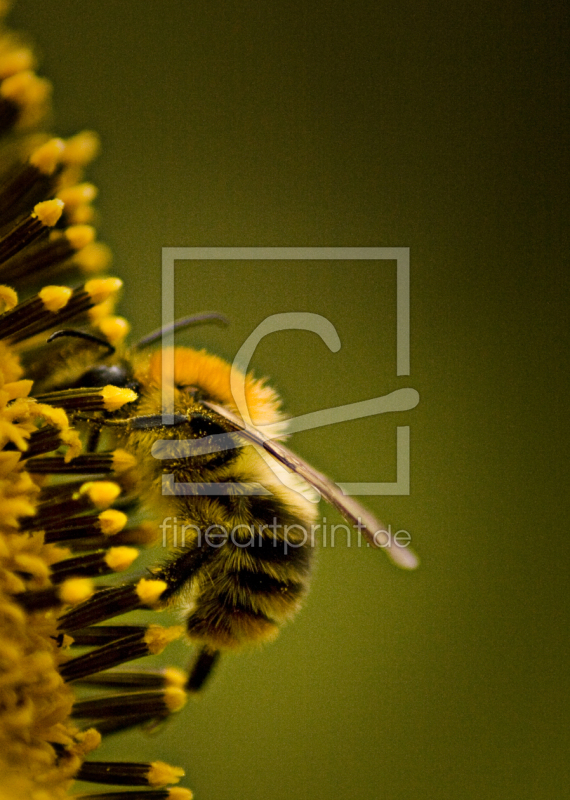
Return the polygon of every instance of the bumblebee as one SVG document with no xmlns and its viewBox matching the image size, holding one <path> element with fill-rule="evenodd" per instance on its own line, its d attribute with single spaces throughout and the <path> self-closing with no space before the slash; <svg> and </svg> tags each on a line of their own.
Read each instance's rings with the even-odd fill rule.
<svg viewBox="0 0 570 800">
<path fill-rule="evenodd" d="M 136 398 L 117 411 L 76 412 L 77 422 L 88 426 L 88 450 L 96 451 L 101 432 L 134 458 L 137 464 L 122 477 L 125 490 L 142 499 L 154 517 L 158 516 L 169 555 L 151 571 L 152 580 L 162 588 L 154 606 L 182 608 L 188 637 L 199 646 L 199 654 L 189 675 L 188 688 L 195 691 L 202 687 L 220 652 L 274 639 L 281 625 L 296 615 L 307 592 L 312 563 L 317 506 L 310 493 L 313 488 L 361 530 L 373 546 L 383 546 L 377 537 L 383 526 L 359 504 L 282 444 L 286 422 L 278 394 L 264 381 L 236 371 L 235 366 L 208 352 L 179 347 L 144 354 L 146 347 L 158 338 L 158 332 L 145 338 L 129 355 L 118 355 L 107 342 L 77 331 L 61 331 L 50 338 L 79 337 L 90 343 L 86 350 L 105 347 L 109 351 L 71 378 L 62 354 L 61 370 L 51 362 L 49 389 L 69 396 L 109 384 L 135 393 Z M 60 628 L 71 634 L 122 612 L 152 604 L 134 583 L 103 590 L 62 617 Z M 416 561 L 411 551 L 392 547 L 389 553 L 400 566 L 413 567 Z M 233 396 L 236 376 L 242 387 L 248 417 L 245 421 Z"/>
</svg>

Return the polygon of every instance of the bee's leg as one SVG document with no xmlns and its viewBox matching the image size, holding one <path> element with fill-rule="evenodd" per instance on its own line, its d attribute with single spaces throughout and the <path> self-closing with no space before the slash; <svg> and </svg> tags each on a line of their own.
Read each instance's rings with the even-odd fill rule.
<svg viewBox="0 0 570 800">
<path fill-rule="evenodd" d="M 220 656 L 220 651 L 210 649 L 204 646 L 199 652 L 190 668 L 185 690 L 196 693 L 202 689 L 212 672 Z"/>
<path fill-rule="evenodd" d="M 106 423 L 105 418 L 90 416 L 87 414 L 75 414 L 75 422 L 83 423 L 85 427 L 85 438 L 84 453 L 93 453 L 97 452 L 102 432 L 103 427 Z"/>
<path fill-rule="evenodd" d="M 101 428 L 98 426 L 93 426 L 90 430 L 88 436 L 86 444 L 85 451 L 89 453 L 93 453 L 96 452 L 99 443 L 101 432 Z"/>
</svg>

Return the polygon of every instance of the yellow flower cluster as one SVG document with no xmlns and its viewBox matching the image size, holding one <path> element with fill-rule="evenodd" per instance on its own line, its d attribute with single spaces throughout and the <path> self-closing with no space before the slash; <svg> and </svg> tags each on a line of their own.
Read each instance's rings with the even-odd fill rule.
<svg viewBox="0 0 570 800">
<path fill-rule="evenodd" d="M 128 568 L 137 552 L 126 545 L 143 543 L 149 532 L 143 526 L 114 537 L 121 546 L 100 545 L 125 527 L 127 516 L 110 507 L 120 489 L 111 481 L 53 480 L 53 476 L 68 473 L 70 463 L 78 464 L 77 471 L 118 473 L 130 467 L 130 457 L 121 451 L 97 456 L 81 455 L 82 443 L 66 412 L 71 408 L 112 410 L 133 399 L 129 390 L 108 387 L 37 395 L 34 385 L 48 382 L 55 365 L 43 352 L 48 335 L 70 321 L 114 345 L 129 331 L 126 322 L 112 314 L 120 280 L 96 276 L 109 265 L 108 249 L 94 240 L 92 201 L 97 191 L 83 180 L 83 168 L 97 152 L 97 137 L 88 131 L 65 141 L 34 130 L 49 107 L 50 83 L 35 74 L 33 53 L 14 33 L 0 29 L 0 219 L 0 800 L 53 800 L 68 797 L 75 779 L 108 785 L 144 787 L 134 792 L 114 792 L 113 797 L 188 800 L 192 794 L 186 789 L 166 787 L 180 779 L 183 771 L 162 763 L 100 762 L 84 758 L 100 744 L 101 732 L 109 734 L 168 714 L 184 705 L 183 679 L 175 670 L 104 674 L 98 684 L 113 688 L 112 693 L 78 700 L 70 683 L 98 678 L 102 671 L 139 656 L 160 651 L 180 630 L 149 626 L 115 641 L 93 641 L 103 629 L 70 636 L 57 629 L 60 615 L 91 597 L 96 589 L 91 578 Z M 139 601 L 152 604 L 153 587 L 138 584 Z M 100 646 L 77 657 L 73 647 Z M 81 794 L 81 798 L 97 800 L 102 794 Z M 70 551 L 77 539 L 87 545 Z M 9 5 L 0 1 L 0 17 Z M 119 693 L 125 685 L 136 691 Z"/>
<path fill-rule="evenodd" d="M 99 744 L 99 736 L 94 730 L 82 734 L 68 720 L 75 697 L 60 675 L 61 649 L 57 647 L 56 619 L 53 612 L 29 613 L 18 603 L 17 596 L 29 589 L 41 590 L 50 587 L 49 565 L 61 559 L 66 553 L 53 545 L 44 544 L 41 532 L 25 537 L 18 529 L 18 519 L 33 514 L 39 489 L 22 466 L 20 459 L 28 438 L 37 427 L 38 410 L 35 402 L 29 399 L 30 381 L 21 380 L 22 370 L 15 355 L 4 344 L 0 348 L 0 447 L 12 441 L 19 450 L 0 452 L 0 614 L 1 636 L 0 665 L 0 753 L 2 761 L 0 796 L 6 798 L 29 797 L 40 798 L 63 797 L 70 778 L 78 771 L 83 756 Z M 57 409 L 49 409 L 47 414 L 72 436 L 64 413 Z M 57 763 L 52 742 L 64 746 L 69 756 Z"/>
</svg>

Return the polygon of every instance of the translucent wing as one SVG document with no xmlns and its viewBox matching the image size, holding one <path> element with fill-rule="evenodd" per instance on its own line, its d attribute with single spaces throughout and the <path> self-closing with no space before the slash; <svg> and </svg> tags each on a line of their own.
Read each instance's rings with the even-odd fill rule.
<svg viewBox="0 0 570 800">
<path fill-rule="evenodd" d="M 323 498 L 340 512 L 356 529 L 361 531 L 371 546 L 383 549 L 397 566 L 407 569 L 415 569 L 418 565 L 418 558 L 410 548 L 398 545 L 388 533 L 384 525 L 372 514 L 352 497 L 344 494 L 338 485 L 312 467 L 306 462 L 282 444 L 266 436 L 262 431 L 245 423 L 225 407 L 206 401 L 202 401 L 204 405 L 222 417 L 234 427 L 244 439 L 261 448 L 292 472 L 298 475 L 318 491 Z"/>
</svg>

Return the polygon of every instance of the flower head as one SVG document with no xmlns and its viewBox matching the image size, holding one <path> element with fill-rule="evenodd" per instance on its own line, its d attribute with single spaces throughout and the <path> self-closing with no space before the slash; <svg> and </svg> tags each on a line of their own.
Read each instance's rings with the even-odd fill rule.
<svg viewBox="0 0 570 800">
<path fill-rule="evenodd" d="M 181 628 L 87 626 L 69 636 L 59 620 L 98 591 L 94 578 L 128 569 L 149 531 L 143 526 L 125 531 L 126 515 L 112 506 L 121 490 L 120 475 L 132 466 L 132 457 L 122 451 L 82 454 L 82 442 L 71 417 L 85 410 L 110 412 L 133 400 L 133 391 L 115 386 L 54 390 L 70 359 L 80 365 L 89 341 L 115 345 L 128 332 L 127 322 L 113 315 L 120 280 L 101 276 L 109 264 L 109 250 L 95 240 L 92 205 L 97 190 L 83 179 L 84 169 L 99 148 L 96 135 L 86 131 L 66 141 L 37 131 L 49 107 L 50 83 L 36 74 L 33 52 L 15 35 L 2 28 L 0 32 L 0 133 L 5 139 L 0 155 L 0 776 L 0 800 L 50 800 L 69 796 L 75 778 L 110 785 L 148 787 L 124 797 L 181 800 L 191 797 L 189 790 L 164 788 L 180 779 L 183 770 L 161 763 L 105 762 L 86 759 L 105 736 L 143 722 L 162 718 L 184 705 L 184 680 L 177 671 L 112 671 L 118 664 L 158 652 L 181 633 Z M 154 580 L 128 585 L 140 605 L 151 605 L 161 590 Z M 102 688 L 88 699 L 78 699 L 73 686 L 85 681 Z M 69 324 L 74 326 L 66 341 L 48 348 L 47 337 Z M 0 16 L 6 11 L 7 3 L 0 3 Z"/>
</svg>

